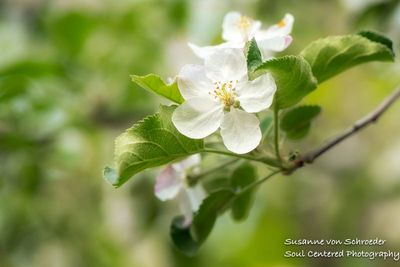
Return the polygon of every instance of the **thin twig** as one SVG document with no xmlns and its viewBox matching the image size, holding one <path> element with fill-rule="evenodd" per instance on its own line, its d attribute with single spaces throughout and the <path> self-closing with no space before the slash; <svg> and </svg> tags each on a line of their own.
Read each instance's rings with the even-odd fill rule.
<svg viewBox="0 0 400 267">
<path fill-rule="evenodd" d="M 278 111 L 279 112 L 277 108 L 274 108 L 274 143 L 276 156 L 278 160 L 278 161 L 282 162 L 281 155 L 280 157 L 279 139 L 279 115 Z"/>
<path fill-rule="evenodd" d="M 277 162 L 277 160 L 273 158 L 271 158 L 267 156 L 258 157 L 248 154 L 237 154 L 227 151 L 220 150 L 214 149 L 206 148 L 202 150 L 202 152 L 218 154 L 225 155 L 238 158 L 241 158 L 253 161 L 259 162 L 275 167 L 281 167 L 281 166 L 280 162 Z"/>
<path fill-rule="evenodd" d="M 263 183 L 270 178 L 279 173 L 283 171 L 279 170 L 278 170 L 271 173 L 263 178 L 258 180 L 251 184 L 245 187 L 236 194 L 240 195 L 243 194 L 248 191 L 258 186 Z"/>
<path fill-rule="evenodd" d="M 192 175 L 190 176 L 189 177 L 192 182 L 196 182 L 201 178 L 208 175 L 213 173 L 228 166 L 237 162 L 241 159 L 237 158 L 235 158 L 235 159 L 228 161 L 227 161 L 212 168 L 201 173 Z"/>
<path fill-rule="evenodd" d="M 297 160 L 295 162 L 293 167 L 288 169 L 287 173 L 290 173 L 297 169 L 302 167 L 306 164 L 311 164 L 319 157 L 332 148 L 351 136 L 356 133 L 370 124 L 377 122 L 380 117 L 396 100 L 400 98 L 400 86 L 390 95 L 374 110 L 364 117 L 359 120 L 351 127 L 330 141 L 320 147 L 305 154 Z"/>
</svg>

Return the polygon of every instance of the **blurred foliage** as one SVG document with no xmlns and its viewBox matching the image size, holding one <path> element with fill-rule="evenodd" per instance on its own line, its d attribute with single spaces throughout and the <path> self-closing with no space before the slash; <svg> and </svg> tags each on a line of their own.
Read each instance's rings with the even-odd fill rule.
<svg viewBox="0 0 400 267">
<path fill-rule="evenodd" d="M 116 135 L 134 122 L 157 109 L 159 100 L 130 81 L 129 74 L 159 73 L 165 77 L 176 74 L 169 68 L 179 62 L 191 62 L 190 52 L 186 47 L 187 38 L 196 36 L 193 25 L 210 26 L 218 31 L 224 13 L 233 8 L 257 17 L 270 24 L 280 19 L 285 12 L 292 12 L 296 18 L 293 44 L 287 53 L 296 54 L 310 42 L 321 37 L 360 31 L 362 26 L 353 23 L 355 15 L 338 1 L 307 0 L 307 4 L 300 4 L 296 1 L 195 1 L 173 0 L 74 1 L 8 0 L 0 3 L 0 267 L 36 266 L 218 266 L 372 266 L 369 260 L 326 261 L 322 260 L 290 260 L 283 258 L 285 238 L 366 238 L 378 236 L 387 240 L 387 248 L 400 249 L 399 218 L 400 195 L 399 142 L 398 105 L 379 122 L 379 127 L 371 128 L 338 148 L 315 165 L 303 170 L 291 178 L 279 177 L 267 183 L 258 193 L 248 220 L 236 225 L 227 215 L 219 221 L 209 243 L 196 258 L 187 258 L 175 251 L 168 238 L 169 221 L 177 214 L 174 206 L 158 202 L 153 195 L 153 172 L 140 176 L 126 188 L 115 190 L 101 178 L 101 167 L 113 160 L 112 141 Z M 304 103 L 321 105 L 324 109 L 314 125 L 325 130 L 306 139 L 304 146 L 315 146 L 367 112 L 398 83 L 398 64 L 394 67 L 371 64 L 325 83 L 321 89 L 311 94 Z M 381 19 L 372 12 L 369 16 L 368 28 L 398 34 L 399 24 L 373 26 Z M 212 167 L 217 158 L 209 158 L 204 161 L 204 169 Z M 380 266 L 396 266 L 394 262 L 373 261 Z M 304 148 L 299 143 L 291 143 L 287 149 Z M 394 7 L 388 9 L 393 19 L 399 14 Z M 216 37 L 210 33 L 202 42 L 209 43 Z M 214 176 L 225 177 L 223 171 Z M 266 170 L 259 169 L 260 176 Z"/>
<path fill-rule="evenodd" d="M 356 13 L 354 20 L 355 24 L 362 27 L 375 25 L 377 27 L 383 30 L 388 29 L 391 25 L 391 21 L 399 10 L 399 0 L 381 0 L 379 1 L 371 1 L 362 6 Z"/>
</svg>

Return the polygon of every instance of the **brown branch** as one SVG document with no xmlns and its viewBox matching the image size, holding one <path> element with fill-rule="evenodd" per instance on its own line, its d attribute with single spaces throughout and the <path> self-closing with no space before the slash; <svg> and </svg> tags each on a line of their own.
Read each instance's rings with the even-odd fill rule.
<svg viewBox="0 0 400 267">
<path fill-rule="evenodd" d="M 400 87 L 395 89 L 393 93 L 389 96 L 374 110 L 364 117 L 359 120 L 351 127 L 330 141 L 320 147 L 305 154 L 295 161 L 293 166 L 288 169 L 287 173 L 291 173 L 297 169 L 302 167 L 306 164 L 311 164 L 315 160 L 326 152 L 346 139 L 356 133 L 370 124 L 377 122 L 380 117 L 396 100 L 400 98 Z"/>
</svg>

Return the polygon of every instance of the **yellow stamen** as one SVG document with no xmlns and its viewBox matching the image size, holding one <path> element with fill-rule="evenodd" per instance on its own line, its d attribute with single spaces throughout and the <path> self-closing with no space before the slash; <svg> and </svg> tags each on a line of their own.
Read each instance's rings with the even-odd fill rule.
<svg viewBox="0 0 400 267">
<path fill-rule="evenodd" d="M 227 82 L 229 83 L 215 83 L 216 86 L 213 92 L 214 96 L 220 100 L 225 107 L 229 107 L 235 104 L 236 91 L 235 86 L 232 81 Z"/>
<path fill-rule="evenodd" d="M 238 27 L 242 30 L 246 30 L 250 28 L 251 24 L 251 18 L 250 18 L 246 16 L 241 16 L 239 21 L 238 23 Z"/>
<path fill-rule="evenodd" d="M 285 21 L 284 20 L 280 20 L 277 24 L 278 27 L 281 28 L 285 27 L 286 25 Z"/>
</svg>

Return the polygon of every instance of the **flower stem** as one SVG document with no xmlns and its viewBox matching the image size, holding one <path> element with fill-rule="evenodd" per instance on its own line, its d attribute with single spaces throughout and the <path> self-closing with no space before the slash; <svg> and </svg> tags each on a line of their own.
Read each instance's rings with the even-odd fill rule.
<svg viewBox="0 0 400 267">
<path fill-rule="evenodd" d="M 278 170 L 271 173 L 263 178 L 258 180 L 244 188 L 236 194 L 239 195 L 243 194 L 245 193 L 260 185 L 270 178 L 281 172 L 281 170 Z"/>
<path fill-rule="evenodd" d="M 276 156 L 279 162 L 282 162 L 282 159 L 280 154 L 279 141 L 279 110 L 276 108 L 274 108 L 274 143 Z"/>
<path fill-rule="evenodd" d="M 224 168 L 230 165 L 235 163 L 241 159 L 237 158 L 232 160 L 231 160 L 224 163 L 216 166 L 210 169 L 196 175 L 192 175 L 190 176 L 190 180 L 195 183 L 201 178 L 210 174 L 214 173 L 214 172 Z"/>
<path fill-rule="evenodd" d="M 281 163 L 275 159 L 267 156 L 257 157 L 251 155 L 245 154 L 237 154 L 227 151 L 212 149 L 203 149 L 202 152 L 210 153 L 219 154 L 225 155 L 233 157 L 246 159 L 249 160 L 263 163 L 274 167 L 278 167 L 281 168 Z"/>
<path fill-rule="evenodd" d="M 218 154 L 225 155 L 238 158 L 242 158 L 250 160 L 258 161 L 260 161 L 255 158 L 251 156 L 244 154 L 237 154 L 230 152 L 221 150 L 213 149 L 203 149 L 203 152 Z"/>
</svg>

